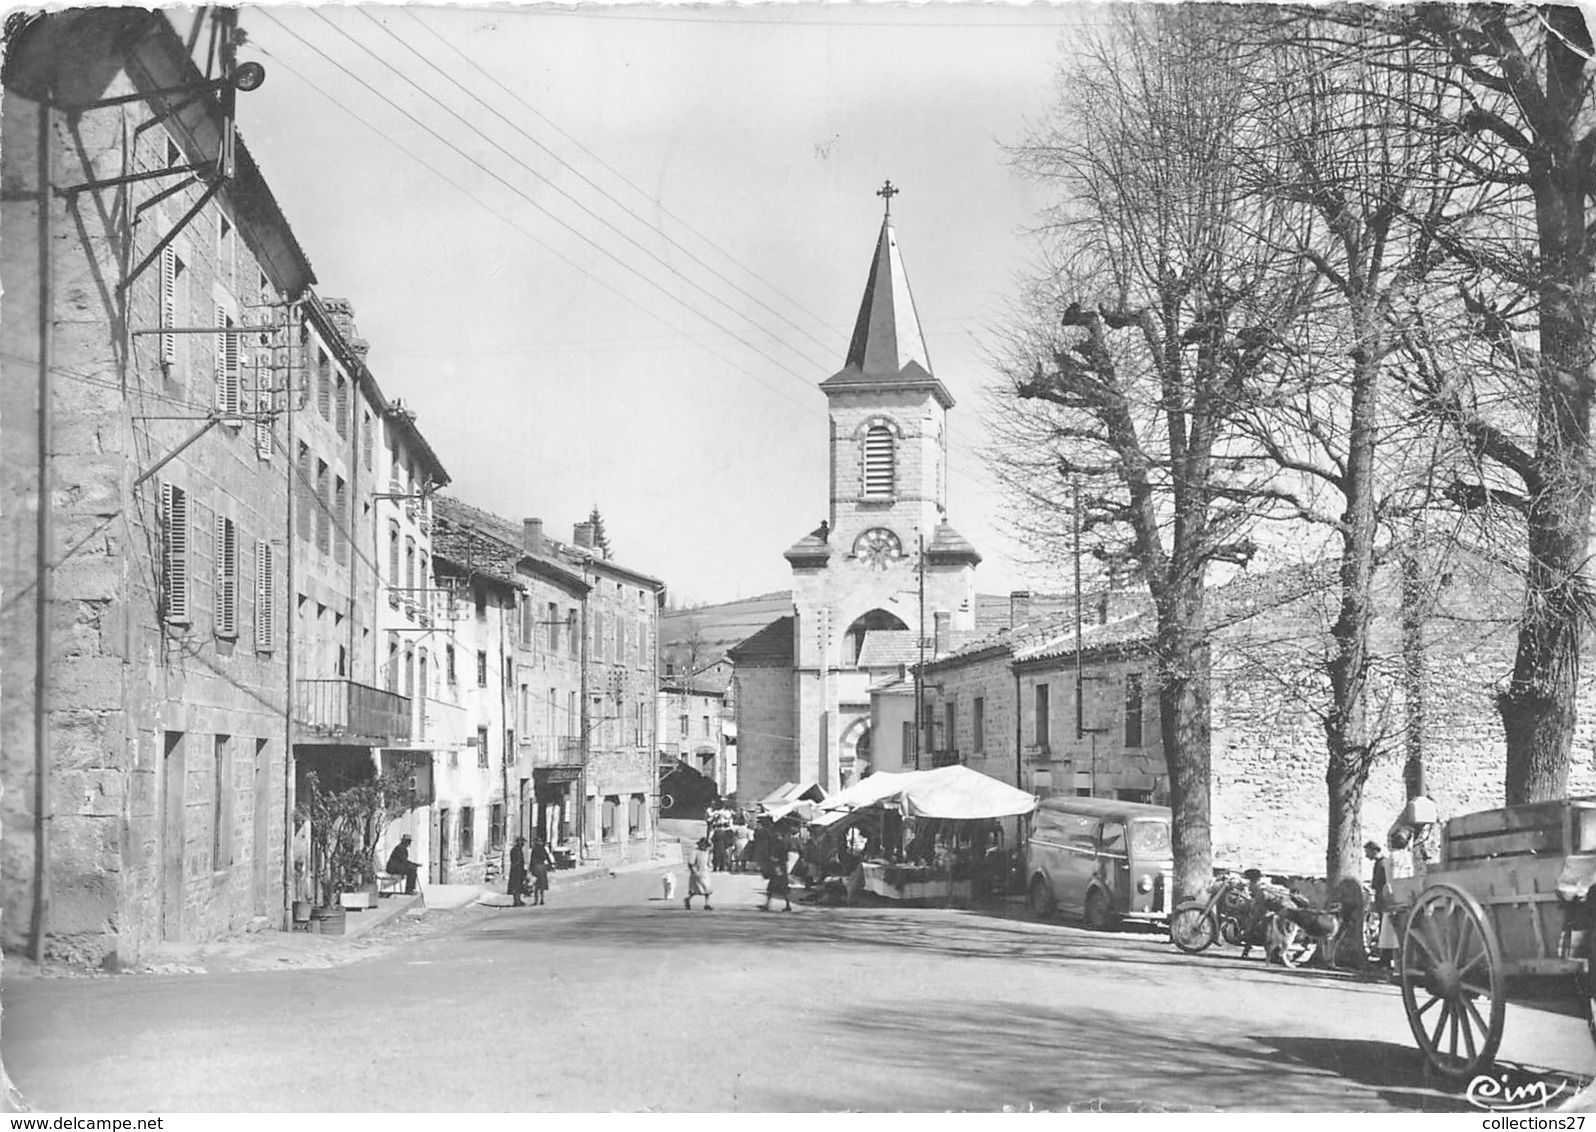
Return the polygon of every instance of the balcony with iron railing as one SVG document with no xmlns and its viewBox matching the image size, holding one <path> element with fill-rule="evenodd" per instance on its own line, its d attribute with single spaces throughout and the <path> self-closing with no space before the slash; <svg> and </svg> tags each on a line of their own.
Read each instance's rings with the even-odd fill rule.
<svg viewBox="0 0 1596 1132">
<path fill-rule="evenodd" d="M 393 746 L 408 743 L 412 736 L 411 700 L 407 697 L 346 679 L 307 679 L 297 681 L 296 725 L 298 742 L 366 746 Z"/>
</svg>

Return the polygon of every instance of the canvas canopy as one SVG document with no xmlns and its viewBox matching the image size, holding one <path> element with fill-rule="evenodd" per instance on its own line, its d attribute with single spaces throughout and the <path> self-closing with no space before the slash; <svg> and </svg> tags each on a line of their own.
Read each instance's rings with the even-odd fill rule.
<svg viewBox="0 0 1596 1132">
<path fill-rule="evenodd" d="M 1030 813 L 1038 803 L 1035 797 L 995 779 L 963 766 L 949 766 L 931 770 L 874 774 L 825 799 L 815 819 L 816 824 L 829 825 L 860 809 L 891 801 L 899 805 L 906 814 L 917 817 L 953 820 L 970 820 L 1016 816 Z"/>
</svg>

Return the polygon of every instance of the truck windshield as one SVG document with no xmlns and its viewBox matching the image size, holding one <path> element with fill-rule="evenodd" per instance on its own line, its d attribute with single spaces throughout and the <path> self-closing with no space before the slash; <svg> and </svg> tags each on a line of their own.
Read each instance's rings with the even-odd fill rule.
<svg viewBox="0 0 1596 1132">
<path fill-rule="evenodd" d="M 1132 823 L 1130 827 L 1130 836 L 1132 851 L 1138 858 L 1153 858 L 1168 857 L 1171 852 L 1169 826 L 1166 822 L 1145 820 Z"/>
</svg>

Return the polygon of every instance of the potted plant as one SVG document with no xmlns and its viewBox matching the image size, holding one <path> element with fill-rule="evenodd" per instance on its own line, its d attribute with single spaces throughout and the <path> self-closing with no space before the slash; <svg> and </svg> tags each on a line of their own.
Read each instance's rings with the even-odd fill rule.
<svg viewBox="0 0 1596 1132">
<path fill-rule="evenodd" d="M 336 791 L 323 789 L 315 772 L 307 774 L 307 788 L 298 808 L 300 820 L 310 823 L 311 871 L 316 905 L 323 908 L 337 907 L 341 916 L 343 909 L 376 907 L 376 848 L 391 821 L 415 804 L 407 777 L 391 773 L 356 782 Z"/>
</svg>

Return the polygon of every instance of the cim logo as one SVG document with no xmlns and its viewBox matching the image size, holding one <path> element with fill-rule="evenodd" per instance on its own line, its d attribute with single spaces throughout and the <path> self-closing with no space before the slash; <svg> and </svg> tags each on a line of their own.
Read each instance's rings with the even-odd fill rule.
<svg viewBox="0 0 1596 1132">
<path fill-rule="evenodd" d="M 1465 1096 L 1469 1103 L 1482 1110 L 1501 1112 L 1525 1111 L 1546 1108 L 1556 1098 L 1562 1094 L 1567 1084 L 1564 1080 L 1551 1081 L 1520 1074 L 1517 1079 L 1510 1073 L 1502 1073 L 1498 1076 L 1478 1075 L 1471 1080 L 1465 1091 Z"/>
</svg>

